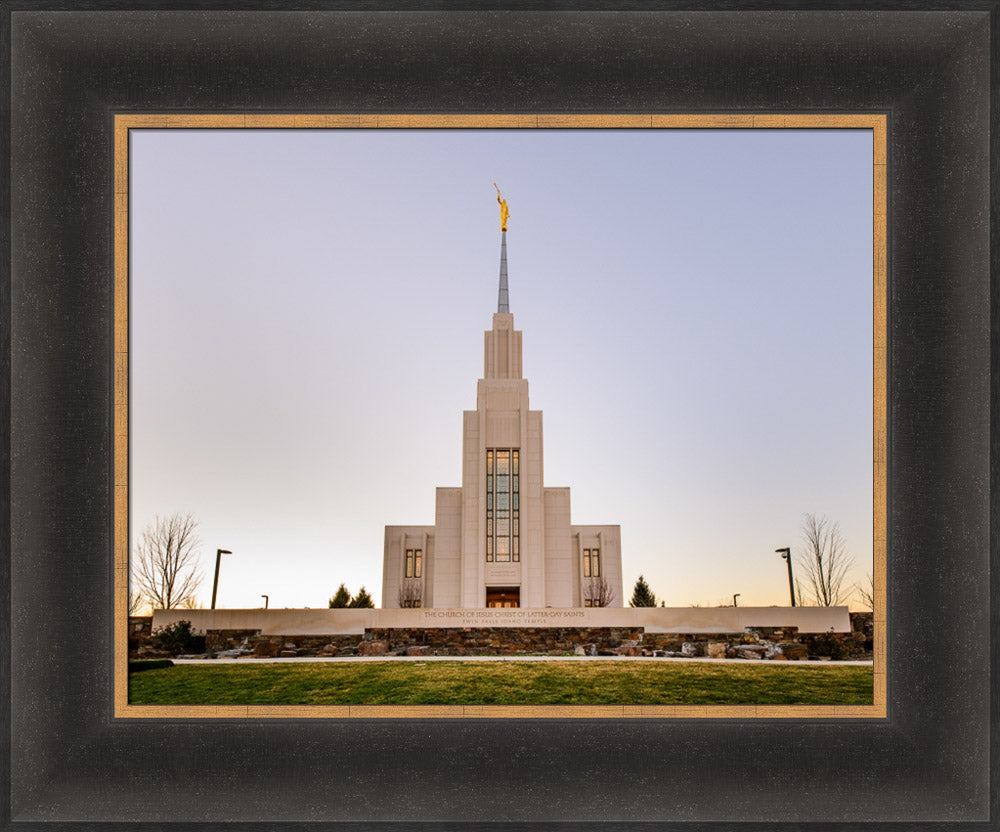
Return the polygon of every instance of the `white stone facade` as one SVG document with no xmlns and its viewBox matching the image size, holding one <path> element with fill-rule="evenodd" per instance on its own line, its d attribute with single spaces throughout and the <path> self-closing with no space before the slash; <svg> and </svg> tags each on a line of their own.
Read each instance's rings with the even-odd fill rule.
<svg viewBox="0 0 1000 832">
<path fill-rule="evenodd" d="M 485 335 L 484 377 L 478 381 L 477 410 L 464 412 L 462 486 L 437 488 L 434 526 L 386 526 L 382 594 L 382 608 L 408 607 L 470 609 L 490 607 L 575 608 L 590 606 L 623 606 L 620 526 L 571 525 L 569 488 L 544 486 L 542 412 L 529 410 L 528 383 L 521 375 L 522 333 L 514 329 L 513 314 L 498 311 Z"/>
</svg>

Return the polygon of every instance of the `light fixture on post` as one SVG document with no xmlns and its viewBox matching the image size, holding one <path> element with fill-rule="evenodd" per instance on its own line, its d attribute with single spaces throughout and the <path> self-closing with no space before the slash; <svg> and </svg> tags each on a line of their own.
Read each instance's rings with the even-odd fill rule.
<svg viewBox="0 0 1000 832">
<path fill-rule="evenodd" d="M 782 558 L 786 560 L 787 564 L 788 575 L 791 604 L 792 608 L 796 606 L 792 568 L 792 564 L 789 547 L 776 549 L 775 552 L 780 554 Z"/>
<path fill-rule="evenodd" d="M 216 561 L 212 597 L 211 609 L 216 609 L 217 590 L 218 586 L 221 556 L 224 554 L 232 554 L 231 550 L 217 549 L 217 559 Z"/>
</svg>

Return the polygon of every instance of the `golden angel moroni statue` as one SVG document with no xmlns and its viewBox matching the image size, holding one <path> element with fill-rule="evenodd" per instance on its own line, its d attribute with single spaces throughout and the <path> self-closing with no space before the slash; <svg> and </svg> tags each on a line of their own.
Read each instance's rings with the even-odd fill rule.
<svg viewBox="0 0 1000 832">
<path fill-rule="evenodd" d="M 497 192 L 497 200 L 501 207 L 501 229 L 504 233 L 507 229 L 507 223 L 509 212 L 506 201 L 503 197 L 496 183 L 494 182 L 494 186 Z"/>
</svg>

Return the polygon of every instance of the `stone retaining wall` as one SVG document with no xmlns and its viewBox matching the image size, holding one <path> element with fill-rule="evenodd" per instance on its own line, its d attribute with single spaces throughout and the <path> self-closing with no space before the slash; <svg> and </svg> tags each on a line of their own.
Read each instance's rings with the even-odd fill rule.
<svg viewBox="0 0 1000 832">
<path fill-rule="evenodd" d="M 800 633 L 794 626 L 748 628 L 744 633 L 650 633 L 639 627 L 540 627 L 366 628 L 363 634 L 274 635 L 248 629 L 207 630 L 206 647 L 211 653 L 248 647 L 256 657 L 384 655 L 572 655 L 677 656 L 760 659 L 872 659 L 873 617 L 871 613 L 851 614 L 851 633 Z"/>
<path fill-rule="evenodd" d="M 150 636 L 152 628 L 152 616 L 129 616 L 128 621 L 129 633 L 130 637 L 147 638 Z"/>
<path fill-rule="evenodd" d="M 291 636 L 257 635 L 250 638 L 250 646 L 253 650 L 253 656 L 257 658 L 268 658 L 293 656 L 347 656 L 356 655 L 361 637 L 355 634 L 344 634 L 342 635 L 299 635 Z"/>
<path fill-rule="evenodd" d="M 595 645 L 597 650 L 616 650 L 629 642 L 639 642 L 643 637 L 642 628 L 609 627 L 579 628 L 485 628 L 366 628 L 365 641 L 385 642 L 388 652 L 426 646 L 430 653 L 440 655 L 506 655 L 529 654 L 553 655 L 572 654 L 577 646 Z"/>
<path fill-rule="evenodd" d="M 205 635 L 206 643 L 206 650 L 213 652 L 238 648 L 255 636 L 259 634 L 259 630 L 237 629 L 228 629 L 226 630 L 208 630 Z"/>
</svg>

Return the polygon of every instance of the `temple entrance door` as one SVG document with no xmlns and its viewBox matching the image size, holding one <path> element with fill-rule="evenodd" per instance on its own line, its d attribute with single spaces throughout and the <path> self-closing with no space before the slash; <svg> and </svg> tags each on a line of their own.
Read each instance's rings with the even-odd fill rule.
<svg viewBox="0 0 1000 832">
<path fill-rule="evenodd" d="M 519 607 L 520 587 L 486 587 L 486 606 L 489 608 L 515 608 Z"/>
</svg>

